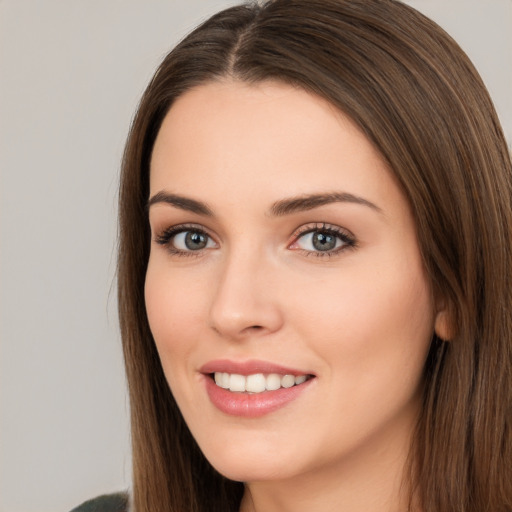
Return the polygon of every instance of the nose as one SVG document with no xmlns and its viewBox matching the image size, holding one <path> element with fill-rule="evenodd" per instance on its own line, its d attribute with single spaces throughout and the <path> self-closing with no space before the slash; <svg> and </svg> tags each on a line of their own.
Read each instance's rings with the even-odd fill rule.
<svg viewBox="0 0 512 512">
<path fill-rule="evenodd" d="M 281 327 L 283 322 L 283 316 L 278 297 L 278 271 L 269 261 L 257 254 L 233 254 L 226 257 L 220 272 L 210 310 L 210 324 L 212 329 L 225 338 L 233 340 L 239 340 L 253 336 L 261 336 L 278 331 Z"/>
</svg>

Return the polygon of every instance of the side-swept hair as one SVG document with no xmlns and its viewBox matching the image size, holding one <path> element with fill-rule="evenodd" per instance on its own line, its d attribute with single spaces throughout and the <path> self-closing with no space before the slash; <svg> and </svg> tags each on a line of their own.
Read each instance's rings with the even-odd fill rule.
<svg viewBox="0 0 512 512">
<path fill-rule="evenodd" d="M 446 301 L 453 318 L 450 341 L 434 338 L 426 365 L 423 404 L 410 453 L 406 484 L 423 512 L 503 512 L 512 510 L 512 203 L 512 174 L 510 156 L 495 110 L 479 75 L 458 45 L 432 21 L 397 0 L 279 0 L 230 8 L 210 18 L 190 34 L 164 59 L 143 95 L 128 138 L 123 161 L 119 203 L 120 227 L 118 271 L 119 312 L 130 395 L 133 450 L 134 502 L 135 512 L 237 511 L 244 485 L 221 477 L 204 458 L 184 422 L 166 382 L 148 324 L 144 301 L 144 284 L 150 244 L 147 204 L 149 189 L 149 160 L 160 124 L 176 98 L 194 86 L 217 80 L 233 79 L 252 84 L 275 79 L 323 97 L 350 117 L 380 152 L 401 185 L 413 211 L 423 261 L 435 293 Z"/>
</svg>

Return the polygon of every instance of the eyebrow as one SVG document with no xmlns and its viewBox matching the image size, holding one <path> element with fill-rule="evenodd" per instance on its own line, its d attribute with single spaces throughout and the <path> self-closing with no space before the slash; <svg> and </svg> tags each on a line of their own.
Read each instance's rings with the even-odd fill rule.
<svg viewBox="0 0 512 512">
<path fill-rule="evenodd" d="M 351 203 L 366 206 L 382 214 L 382 210 L 375 204 L 361 197 L 345 192 L 330 192 L 332 193 L 311 194 L 288 198 L 277 201 L 270 207 L 270 215 L 278 217 L 285 216 L 297 212 L 306 211 L 329 204 L 336 203 Z M 148 210 L 153 204 L 164 203 L 182 210 L 213 218 L 214 214 L 212 210 L 206 203 L 186 197 L 170 193 L 164 191 L 160 191 L 150 198 L 147 204 Z"/>
<path fill-rule="evenodd" d="M 189 198 L 175 194 L 160 191 L 150 198 L 147 204 L 148 211 L 152 205 L 160 203 L 165 203 L 182 210 L 205 216 L 212 217 L 214 216 L 213 212 L 209 206 L 205 203 Z"/>
<path fill-rule="evenodd" d="M 280 200 L 273 204 L 270 211 L 273 216 L 282 216 L 297 212 L 310 210 L 324 205 L 341 202 L 342 203 L 352 203 L 368 207 L 382 214 L 382 210 L 375 204 L 361 197 L 345 192 L 332 192 L 328 193 L 306 195 Z"/>
</svg>

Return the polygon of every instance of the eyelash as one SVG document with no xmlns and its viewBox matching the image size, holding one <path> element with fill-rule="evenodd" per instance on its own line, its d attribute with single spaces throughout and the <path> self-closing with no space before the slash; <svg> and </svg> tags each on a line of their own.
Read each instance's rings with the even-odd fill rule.
<svg viewBox="0 0 512 512">
<path fill-rule="evenodd" d="M 310 233 L 320 233 L 333 236 L 341 240 L 342 244 L 340 247 L 327 251 L 312 251 L 298 248 L 294 250 L 300 251 L 307 257 L 328 258 L 336 256 L 349 249 L 353 249 L 357 247 L 357 242 L 354 236 L 347 230 L 331 224 L 323 223 L 315 223 L 302 226 L 293 234 L 293 241 L 288 247 L 292 246 L 298 242 L 301 238 Z"/>
<path fill-rule="evenodd" d="M 344 251 L 358 246 L 355 238 L 351 233 L 346 230 L 334 225 L 323 223 L 314 223 L 302 226 L 293 234 L 293 242 L 286 247 L 291 247 L 307 234 L 316 232 L 334 236 L 342 242 L 341 246 L 332 250 L 326 251 L 312 251 L 299 248 L 293 249 L 302 252 L 306 257 L 329 258 L 335 256 Z M 174 237 L 181 233 L 191 232 L 200 234 L 211 240 L 214 240 L 202 226 L 194 224 L 182 224 L 167 228 L 155 237 L 155 242 L 160 245 L 164 246 L 173 255 L 181 257 L 197 257 L 201 255 L 205 249 L 193 250 L 186 250 L 178 249 L 171 243 Z"/>
<path fill-rule="evenodd" d="M 166 247 L 171 254 L 181 257 L 195 257 L 200 256 L 203 250 L 192 251 L 194 250 L 185 251 L 174 247 L 172 243 L 172 239 L 181 233 L 189 232 L 198 233 L 205 236 L 210 239 L 212 238 L 200 225 L 192 224 L 182 224 L 167 228 L 155 237 L 156 243 Z"/>
</svg>

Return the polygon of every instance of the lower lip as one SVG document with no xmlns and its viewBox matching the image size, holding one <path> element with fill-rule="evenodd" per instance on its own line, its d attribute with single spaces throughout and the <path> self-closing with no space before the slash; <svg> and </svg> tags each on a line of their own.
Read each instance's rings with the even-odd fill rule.
<svg viewBox="0 0 512 512">
<path fill-rule="evenodd" d="M 254 418 L 260 417 L 275 411 L 289 404 L 299 397 L 309 386 L 314 379 L 310 379 L 299 385 L 296 385 L 289 388 L 281 388 L 277 390 L 251 394 L 250 393 L 232 392 L 216 385 L 211 376 L 205 375 L 206 390 L 211 401 L 220 411 L 226 414 L 239 417 Z"/>
</svg>

